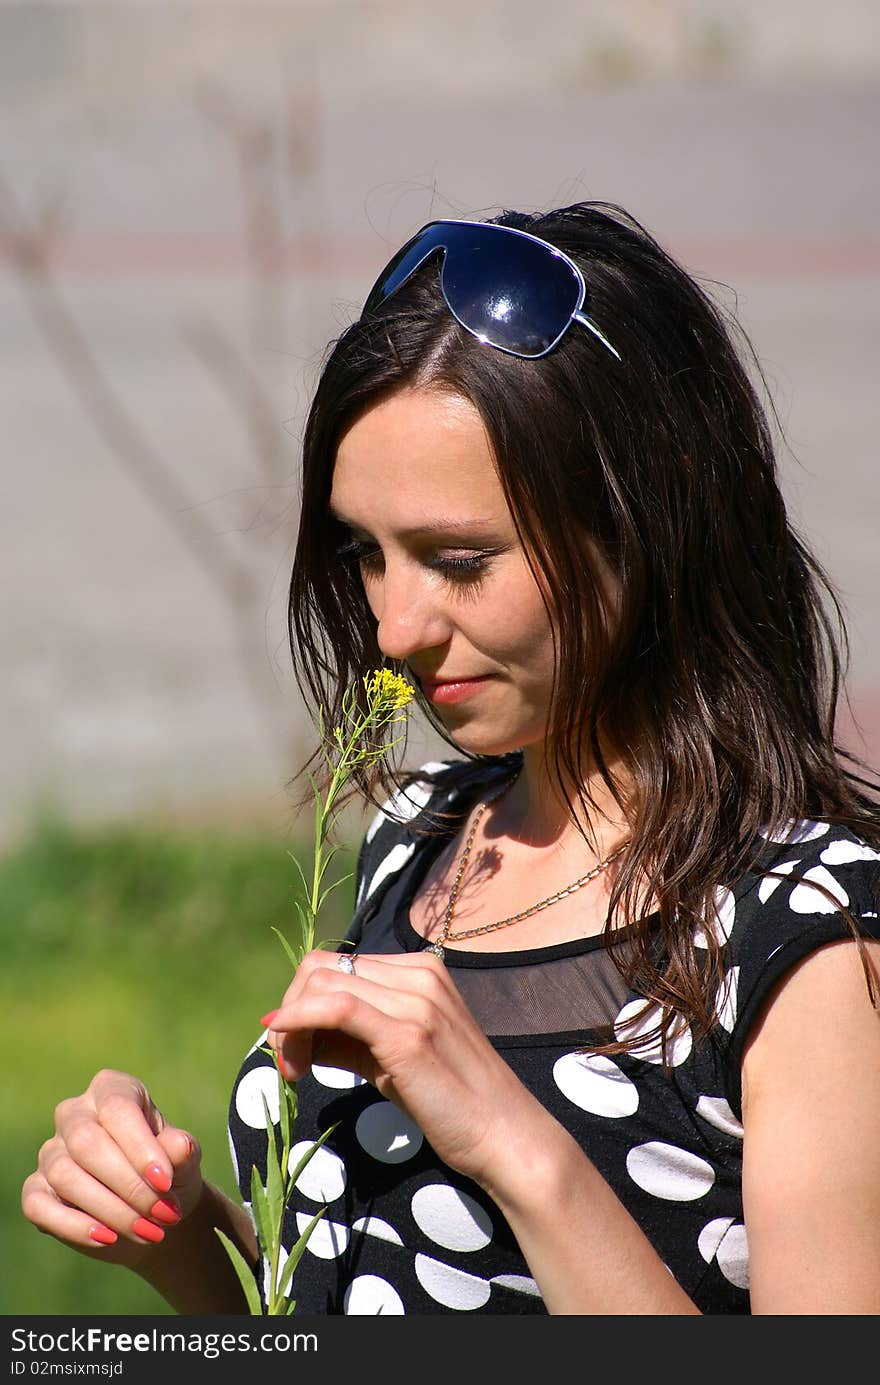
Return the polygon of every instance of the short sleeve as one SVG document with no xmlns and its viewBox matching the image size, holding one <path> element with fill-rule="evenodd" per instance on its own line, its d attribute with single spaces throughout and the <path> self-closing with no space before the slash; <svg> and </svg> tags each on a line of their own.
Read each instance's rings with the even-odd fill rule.
<svg viewBox="0 0 880 1385">
<path fill-rule="evenodd" d="M 727 937 L 724 978 L 719 999 L 720 1024 L 730 1037 L 727 1047 L 729 1096 L 733 1109 L 741 1116 L 740 1068 L 745 1047 L 758 1016 L 777 982 L 805 957 L 830 942 L 853 939 L 853 931 L 842 909 L 848 912 L 860 937 L 880 939 L 880 853 L 846 830 L 823 823 L 800 825 L 800 835 L 777 851 L 769 873 L 753 879 L 745 893 L 718 892 L 719 916 Z"/>
</svg>

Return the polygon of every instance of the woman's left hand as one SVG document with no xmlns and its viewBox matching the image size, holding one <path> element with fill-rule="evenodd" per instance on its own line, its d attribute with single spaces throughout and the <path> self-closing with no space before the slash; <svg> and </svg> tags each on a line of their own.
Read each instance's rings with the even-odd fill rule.
<svg viewBox="0 0 880 1385">
<path fill-rule="evenodd" d="M 547 1118 L 544 1111 L 481 1032 L 440 959 L 429 953 L 391 955 L 357 954 L 354 975 L 338 969 L 338 955 L 317 949 L 304 957 L 278 1011 L 270 1017 L 269 1044 L 275 1050 L 283 1076 L 294 1082 L 316 1062 L 349 1070 L 366 1079 L 416 1123 L 443 1161 L 486 1187 L 507 1131 L 521 1135 L 530 1119 Z"/>
</svg>

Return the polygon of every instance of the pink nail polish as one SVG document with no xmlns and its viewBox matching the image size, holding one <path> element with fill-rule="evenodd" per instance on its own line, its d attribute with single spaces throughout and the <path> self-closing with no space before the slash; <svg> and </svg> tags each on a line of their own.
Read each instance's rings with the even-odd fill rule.
<svg viewBox="0 0 880 1385">
<path fill-rule="evenodd" d="M 156 1201 L 150 1209 L 150 1217 L 166 1225 L 176 1225 L 181 1219 L 181 1213 L 179 1205 L 173 1197 L 167 1197 Z"/>
<path fill-rule="evenodd" d="M 260 1018 L 259 1022 L 264 1028 L 268 1028 L 279 1012 L 278 1008 L 270 1011 L 265 1015 Z"/>
<path fill-rule="evenodd" d="M 158 1163 L 154 1163 L 147 1166 L 143 1173 L 146 1180 L 157 1192 L 166 1193 L 170 1189 L 172 1181 L 171 1177 Z"/>
<path fill-rule="evenodd" d="M 145 1240 L 155 1243 L 159 1243 L 164 1239 L 165 1233 L 162 1229 L 144 1218 L 138 1218 L 134 1223 L 132 1229 L 135 1234 Z"/>
<path fill-rule="evenodd" d="M 95 1224 L 89 1228 L 89 1235 L 92 1240 L 103 1245 L 112 1245 L 117 1241 L 118 1237 L 116 1233 L 102 1224 Z"/>
</svg>

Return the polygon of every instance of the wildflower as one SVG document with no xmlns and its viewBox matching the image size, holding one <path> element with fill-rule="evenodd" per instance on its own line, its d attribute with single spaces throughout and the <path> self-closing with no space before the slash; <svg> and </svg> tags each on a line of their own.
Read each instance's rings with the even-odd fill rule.
<svg viewBox="0 0 880 1385">
<path fill-rule="evenodd" d="M 322 891 L 324 876 L 338 847 L 325 850 L 334 804 L 357 764 L 375 764 L 397 741 L 372 746 L 364 744 L 371 732 L 374 739 L 390 724 L 406 719 L 398 714 L 414 699 L 414 688 L 401 676 L 382 668 L 363 678 L 366 712 L 359 711 L 355 683 L 347 690 L 342 703 L 343 721 L 327 739 L 322 710 L 318 713 L 323 751 L 332 777 L 323 802 L 315 782 L 310 778 L 316 803 L 313 881 L 310 888 L 297 859 L 293 857 L 305 897 L 295 902 L 299 926 L 297 943 L 293 946 L 274 928 L 295 972 L 304 955 L 315 947 L 318 915 L 329 893 L 351 877 L 351 872 Z M 261 1264 L 265 1269 L 265 1310 L 250 1267 L 231 1240 L 215 1227 L 242 1284 L 251 1314 L 290 1315 L 296 1306 L 291 1294 L 293 1275 L 313 1230 L 327 1209 L 322 1207 L 309 1222 L 282 1264 L 282 1231 L 285 1211 L 294 1186 L 312 1156 L 337 1128 L 333 1124 L 302 1156 L 292 1171 L 289 1166 L 297 1107 L 295 1084 L 288 1083 L 276 1066 L 279 1089 L 279 1123 L 276 1129 L 263 1097 L 267 1138 L 267 1180 L 264 1188 L 255 1165 L 251 1172 L 251 1202 Z"/>
</svg>

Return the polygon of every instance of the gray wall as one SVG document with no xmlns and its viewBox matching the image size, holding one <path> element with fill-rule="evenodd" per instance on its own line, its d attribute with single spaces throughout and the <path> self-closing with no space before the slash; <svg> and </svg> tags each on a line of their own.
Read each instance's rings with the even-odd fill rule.
<svg viewBox="0 0 880 1385">
<path fill-rule="evenodd" d="M 849 740 L 880 762 L 880 600 L 877 581 L 880 196 L 875 168 L 880 94 L 877 4 L 747 3 L 542 4 L 494 4 L 361 3 L 45 5 L 0 3 L 0 335 L 2 642 L 6 674 L 0 683 L 0 838 L 13 838 L 38 803 L 53 803 L 82 818 L 147 811 L 288 819 L 285 781 L 312 739 L 285 649 L 284 596 L 296 525 L 299 427 L 326 341 L 356 314 L 361 297 L 392 247 L 433 213 L 480 214 L 508 205 L 543 207 L 592 196 L 623 203 L 740 314 L 767 372 L 792 448 L 780 457 L 791 512 L 842 591 L 854 640 L 850 691 L 868 741 Z M 442 747 L 416 723 L 409 760 Z"/>
</svg>

